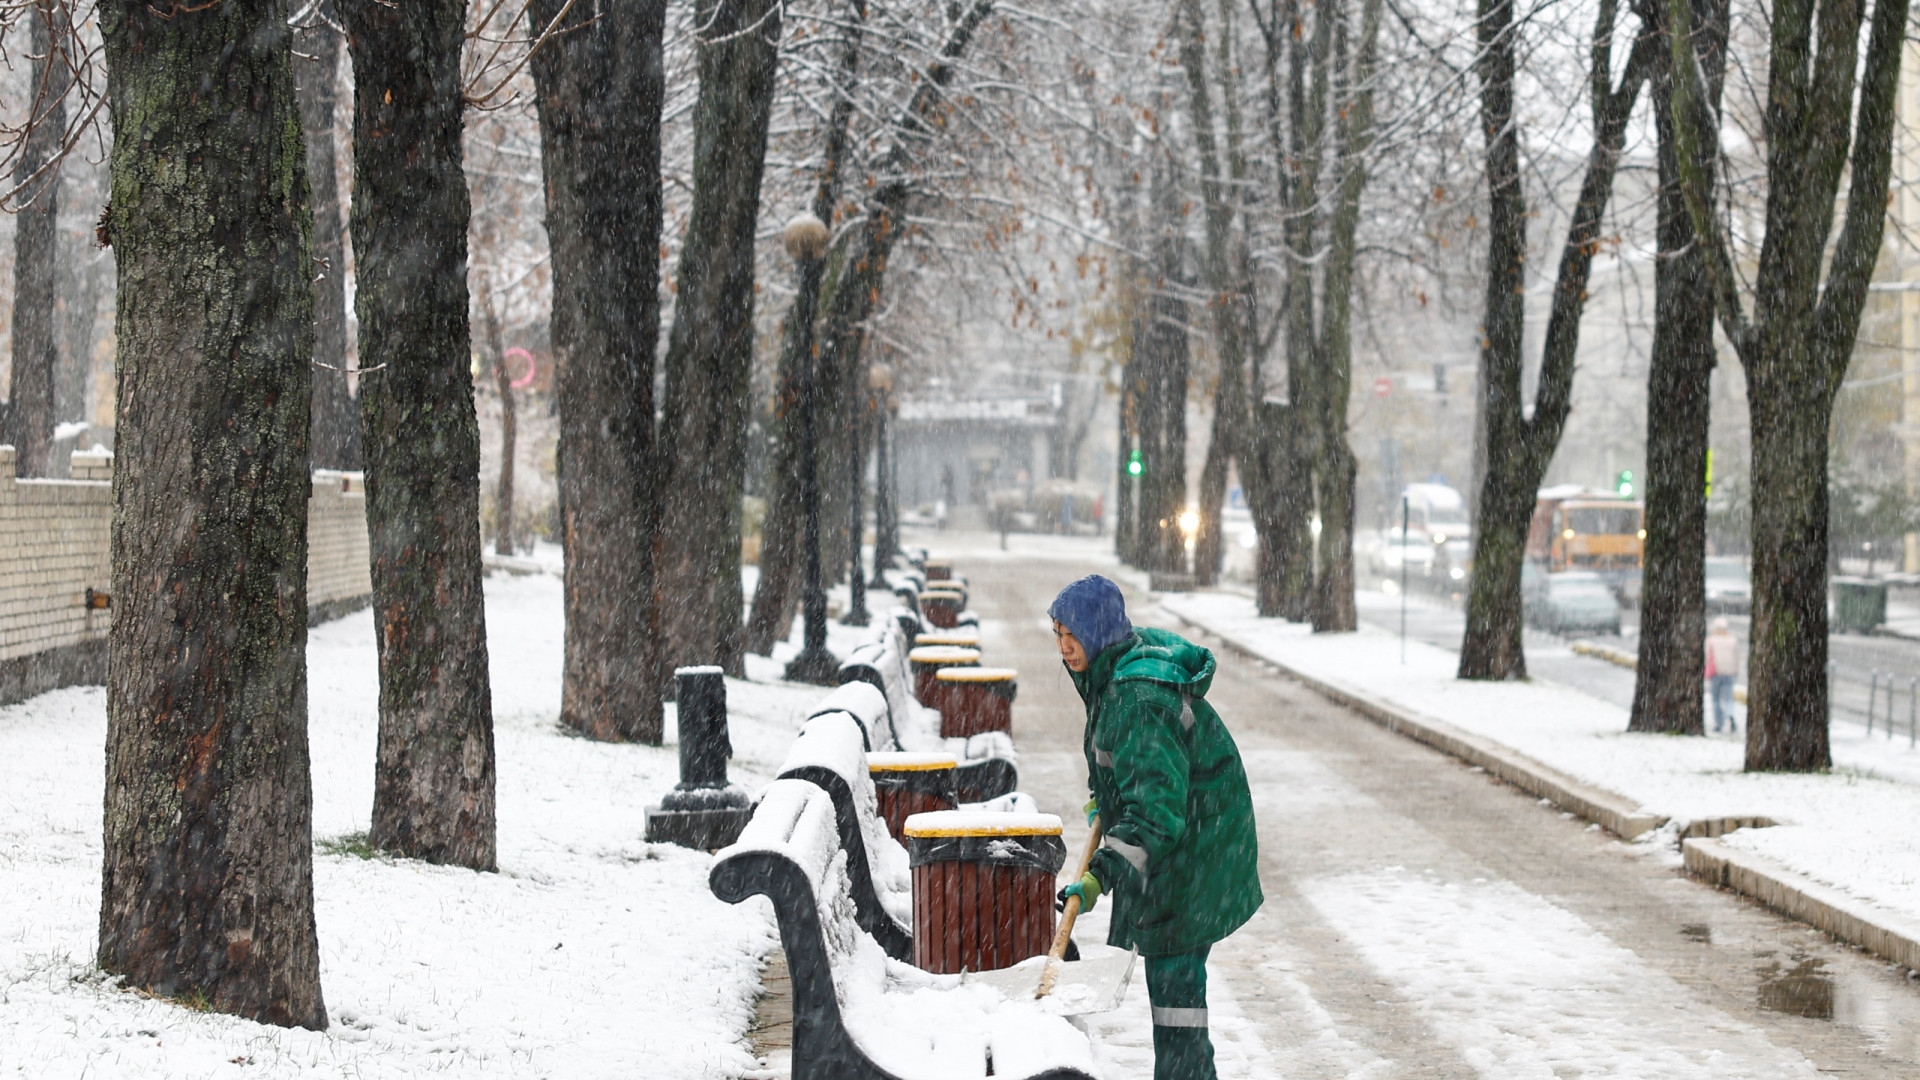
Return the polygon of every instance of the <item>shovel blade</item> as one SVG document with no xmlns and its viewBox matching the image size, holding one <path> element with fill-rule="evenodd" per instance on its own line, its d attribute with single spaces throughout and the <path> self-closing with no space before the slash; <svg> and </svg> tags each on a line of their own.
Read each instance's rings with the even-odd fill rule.
<svg viewBox="0 0 1920 1080">
<path fill-rule="evenodd" d="M 1117 1008 L 1123 999 L 1137 956 L 1137 952 L 1104 945 L 1086 945 L 1081 948 L 1081 960 L 1061 962 L 1052 992 L 1038 1001 L 1045 1012 L 1066 1016 L 1099 1013 Z M 988 985 L 998 990 L 1009 1000 L 1033 1000 L 1047 960 L 1046 956 L 1035 956 L 1007 968 L 963 975 L 963 983 Z"/>
</svg>

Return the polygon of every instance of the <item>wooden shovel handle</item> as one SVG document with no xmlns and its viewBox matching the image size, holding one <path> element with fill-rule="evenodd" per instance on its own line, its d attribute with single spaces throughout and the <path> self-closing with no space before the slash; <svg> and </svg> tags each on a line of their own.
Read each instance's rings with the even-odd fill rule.
<svg viewBox="0 0 1920 1080">
<path fill-rule="evenodd" d="M 1036 999 L 1051 992 L 1063 957 L 1071 938 L 1072 927 L 1081 909 L 1081 897 L 1076 894 L 1068 897 L 1035 994 Z M 1086 844 L 1079 862 L 1074 881 L 1079 881 L 1088 871 L 1091 860 L 1099 845 L 1102 833 L 1097 817 L 1092 824 Z"/>
</svg>

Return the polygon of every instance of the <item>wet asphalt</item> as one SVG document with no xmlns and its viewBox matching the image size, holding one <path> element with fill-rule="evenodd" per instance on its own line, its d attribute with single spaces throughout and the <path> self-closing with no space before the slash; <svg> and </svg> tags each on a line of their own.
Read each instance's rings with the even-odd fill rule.
<svg viewBox="0 0 1920 1080">
<path fill-rule="evenodd" d="M 1221 661 L 1210 699 L 1227 719 L 1246 761 L 1255 794 L 1265 906 L 1254 920 L 1213 952 L 1212 976 L 1245 1017 L 1268 1058 L 1258 1075 L 1297 1077 L 1634 1076 L 1634 1067 L 1606 1065 L 1677 1046 L 1656 1075 L 1705 1077 L 1834 1074 L 1887 1078 L 1920 1076 L 1920 981 L 1823 934 L 1684 877 L 1673 852 L 1625 844 L 1453 759 L 1396 735 L 1202 636 Z M 1073 576 L 1110 567 L 1075 563 L 1060 550 L 1039 548 L 1027 559 L 1016 537 L 1011 551 L 955 561 L 970 578 L 988 663 L 1019 668 L 1021 681 L 1014 717 L 1023 788 L 1067 822 L 1070 852 L 1085 838 L 1078 808 L 1086 800 L 1082 705 L 1059 664 L 1042 611 L 1051 595 Z M 1576 962 L 1558 986 L 1555 960 L 1502 955 L 1489 960 L 1490 979 L 1519 963 L 1529 981 L 1523 1009 L 1497 987 L 1466 982 L 1442 995 L 1413 974 L 1427 958 L 1419 942 L 1407 948 L 1407 964 L 1325 899 L 1356 882 L 1398 882 L 1394 875 L 1496 897 L 1513 910 L 1548 912 L 1553 923 L 1598 936 L 1581 948 L 1628 972 L 1605 987 L 1581 985 Z M 1177 626 L 1123 579 L 1135 623 Z M 1538 1016 L 1565 1001 L 1564 1033 Z M 1438 616 L 1416 636 L 1441 633 Z M 1605 1009 L 1587 1004 L 1604 989 Z"/>
</svg>

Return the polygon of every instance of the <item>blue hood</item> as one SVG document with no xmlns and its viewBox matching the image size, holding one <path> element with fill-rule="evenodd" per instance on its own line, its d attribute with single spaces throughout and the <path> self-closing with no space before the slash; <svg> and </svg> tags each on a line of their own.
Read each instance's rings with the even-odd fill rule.
<svg viewBox="0 0 1920 1080">
<path fill-rule="evenodd" d="M 1060 592 L 1048 611 L 1049 615 L 1064 625 L 1078 641 L 1091 661 L 1108 647 L 1126 639 L 1133 631 L 1125 610 L 1123 594 L 1115 583 L 1101 575 L 1089 575 L 1070 584 Z"/>
</svg>

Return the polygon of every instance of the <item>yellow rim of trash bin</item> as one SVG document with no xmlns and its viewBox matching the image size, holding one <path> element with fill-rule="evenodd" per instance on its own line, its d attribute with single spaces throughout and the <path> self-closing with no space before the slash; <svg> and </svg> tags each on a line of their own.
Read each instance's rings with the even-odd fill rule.
<svg viewBox="0 0 1920 1080">
<path fill-rule="evenodd" d="M 932 771 L 957 768 L 959 762 L 955 756 L 945 754 L 904 752 L 892 753 L 883 752 L 868 755 L 869 772 Z"/>
<path fill-rule="evenodd" d="M 941 632 L 937 631 L 929 631 L 915 635 L 914 648 L 942 646 L 978 649 L 979 643 L 979 635 L 977 631 L 962 633 L 954 631 Z"/>
</svg>

